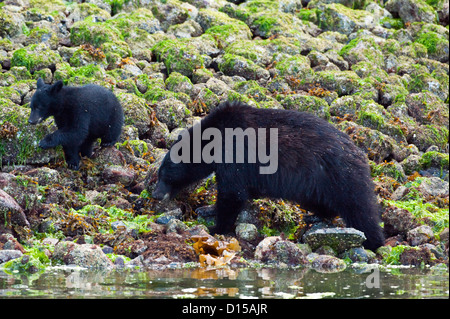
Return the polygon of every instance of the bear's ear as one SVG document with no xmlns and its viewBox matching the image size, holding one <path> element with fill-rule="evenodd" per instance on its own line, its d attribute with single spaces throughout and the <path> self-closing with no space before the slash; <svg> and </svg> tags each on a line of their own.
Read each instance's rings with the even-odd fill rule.
<svg viewBox="0 0 450 319">
<path fill-rule="evenodd" d="M 51 86 L 51 93 L 58 93 L 61 89 L 63 86 L 63 82 L 60 80 L 58 81 L 54 84 Z"/>
<path fill-rule="evenodd" d="M 40 88 L 44 86 L 45 84 L 43 80 L 41 79 L 43 78 L 39 78 L 37 81 L 37 88 Z"/>
</svg>

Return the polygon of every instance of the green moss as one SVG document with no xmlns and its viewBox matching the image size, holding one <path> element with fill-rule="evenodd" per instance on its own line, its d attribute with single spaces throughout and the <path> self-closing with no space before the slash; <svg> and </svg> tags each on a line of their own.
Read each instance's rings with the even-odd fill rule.
<svg viewBox="0 0 450 319">
<path fill-rule="evenodd" d="M 381 19 L 380 20 L 379 22 L 383 27 L 388 28 L 396 29 L 396 30 L 404 28 L 404 24 L 402 20 L 399 18 L 393 18 L 385 17 Z"/>
<path fill-rule="evenodd" d="M 326 101 L 320 98 L 315 96 L 301 95 L 290 95 L 285 98 L 281 103 L 284 108 L 294 110 L 303 111 L 307 112 L 312 113 L 324 119 L 328 120 L 330 117 L 330 110 L 329 112 L 330 107 Z"/>
<path fill-rule="evenodd" d="M 35 242 L 32 247 L 25 247 L 26 252 L 23 257 L 11 260 L 3 264 L 3 269 L 7 272 L 28 272 L 33 273 L 39 271 L 43 271 L 46 267 L 54 265 L 46 253 L 46 250 L 52 249 L 50 246 L 46 247 L 42 246 L 39 242 Z"/>
<path fill-rule="evenodd" d="M 404 182 L 406 178 L 405 174 L 398 163 L 392 161 L 390 162 L 384 162 L 380 164 L 376 165 L 376 164 L 371 165 L 371 171 L 372 177 L 381 176 L 388 176 L 393 178 L 399 182 Z"/>
<path fill-rule="evenodd" d="M 189 43 L 189 39 L 175 39 L 177 40 L 168 39 L 159 42 L 154 46 L 152 47 L 152 51 L 156 56 L 157 60 L 164 63 L 167 69 L 169 74 L 174 71 L 178 72 L 189 77 L 192 76 L 193 70 L 203 66 L 204 60 L 195 46 Z"/>
<path fill-rule="evenodd" d="M 447 41 L 441 36 L 435 32 L 430 31 L 430 32 L 425 33 L 421 33 L 415 42 L 419 43 L 425 46 L 430 54 L 433 54 L 437 52 L 440 46 L 444 46 L 448 47 L 448 39 Z"/>
<path fill-rule="evenodd" d="M 399 201 L 385 200 L 385 204 L 408 210 L 414 217 L 416 222 L 420 224 L 426 224 L 431 226 L 434 233 L 439 233 L 445 229 L 449 227 L 449 213 L 448 206 L 444 208 L 440 208 L 435 205 L 431 203 L 425 202 L 424 199 L 419 197 L 421 195 L 416 195 L 417 199 L 412 199 L 403 201 Z M 419 184 L 427 180 L 426 177 L 415 182 L 417 186 L 408 184 L 404 185 L 409 188 L 417 187 Z M 409 195 L 412 196 L 419 193 L 413 191 L 409 191 L 414 195 Z"/>
<path fill-rule="evenodd" d="M 277 63 L 276 68 L 282 76 L 291 75 L 303 79 L 307 78 L 313 74 L 313 72 L 310 66 L 310 61 L 307 57 L 300 55 L 296 56 L 292 56 Z"/>
<path fill-rule="evenodd" d="M 122 8 L 124 4 L 129 2 L 131 0 L 105 0 L 103 1 L 111 6 L 111 11 L 112 15 L 114 15 L 118 13 Z"/>
<path fill-rule="evenodd" d="M 389 247 L 388 249 L 384 249 L 380 251 L 383 258 L 383 264 L 392 265 L 400 265 L 400 257 L 406 248 L 410 248 L 410 246 L 403 245 L 399 245 L 394 247 Z"/>
<path fill-rule="evenodd" d="M 168 90 L 173 91 L 175 87 L 181 85 L 179 84 L 186 83 L 190 85 L 190 86 L 194 86 L 193 85 L 190 79 L 187 77 L 177 72 L 172 72 L 167 79 L 166 78 L 165 84 Z"/>
<path fill-rule="evenodd" d="M 14 51 L 11 61 L 11 66 L 25 66 L 31 73 L 42 68 L 62 62 L 62 59 L 59 54 L 55 51 L 48 49 L 44 49 L 45 46 L 41 46 L 34 44 Z"/>
<path fill-rule="evenodd" d="M 319 8 L 306 9 L 304 8 L 305 9 L 300 9 L 298 13 L 297 14 L 298 17 L 302 20 L 308 21 L 316 24 L 320 24 L 320 16 L 321 10 L 317 9 Z"/>
<path fill-rule="evenodd" d="M 102 43 L 109 42 L 115 42 L 122 39 L 121 32 L 115 27 L 106 23 L 100 22 L 95 22 L 91 16 L 81 21 L 75 22 L 71 29 L 70 38 L 72 43 L 76 45 L 84 44 L 88 43 L 98 48 Z"/>
<path fill-rule="evenodd" d="M 423 169 L 426 169 L 430 167 L 435 167 L 448 170 L 449 168 L 449 154 L 442 153 L 434 151 L 430 151 L 423 154 L 419 162 Z"/>
<path fill-rule="evenodd" d="M 247 25 L 243 23 L 237 23 L 233 24 L 230 24 L 214 26 L 206 30 L 205 34 L 211 35 L 214 39 L 219 48 L 221 47 L 225 47 L 232 43 L 236 41 L 236 37 L 247 39 L 251 39 L 251 32 Z"/>
<path fill-rule="evenodd" d="M 256 25 L 260 30 L 261 31 L 267 33 L 272 30 L 275 25 L 276 25 L 278 21 L 276 18 L 268 16 L 262 16 L 258 18 L 258 19 L 254 21 L 254 25 Z"/>
</svg>

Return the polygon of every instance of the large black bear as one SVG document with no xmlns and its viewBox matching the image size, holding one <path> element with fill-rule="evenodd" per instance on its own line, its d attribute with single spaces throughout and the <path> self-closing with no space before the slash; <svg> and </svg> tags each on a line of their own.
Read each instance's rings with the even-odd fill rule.
<svg viewBox="0 0 450 319">
<path fill-rule="evenodd" d="M 54 116 L 58 130 L 42 139 L 38 145 L 44 149 L 51 148 L 62 145 L 68 167 L 75 170 L 79 170 L 80 155 L 90 157 L 92 153 L 92 147 L 97 138 L 101 138 L 101 146 L 110 146 L 117 142 L 120 136 L 124 119 L 122 107 L 113 93 L 107 89 L 97 85 L 91 84 L 80 87 L 63 86 L 62 80 L 52 85 L 46 85 L 41 78 L 37 80 L 37 89 L 32 98 L 30 104 L 31 112 L 28 122 L 33 125 L 40 123 L 50 116 Z"/>
<path fill-rule="evenodd" d="M 271 109 L 257 109 L 240 102 L 225 102 L 217 107 L 196 126 L 191 127 L 172 147 L 163 160 L 158 173 L 158 181 L 152 196 L 156 199 L 172 198 L 183 188 L 215 172 L 218 192 L 217 201 L 213 208 L 217 217 L 214 233 L 225 233 L 231 231 L 238 214 L 243 208 L 247 200 L 264 197 L 292 200 L 321 217 L 341 216 L 349 227 L 353 227 L 365 233 L 367 239 L 363 246 L 373 250 L 384 244 L 383 230 L 380 226 L 379 209 L 369 168 L 365 154 L 353 144 L 350 138 L 327 122 L 311 114 L 294 111 Z M 278 143 L 276 151 L 278 158 L 270 157 L 277 161 L 275 171 L 266 165 L 274 166 L 266 157 L 269 144 Z M 239 139 L 235 136 L 227 138 L 237 127 L 248 133 L 239 152 Z M 186 143 L 185 137 L 194 137 L 188 140 L 189 152 L 181 161 L 180 151 Z M 269 128 L 278 129 L 275 141 L 270 135 Z M 221 138 L 221 144 L 216 147 L 210 145 L 215 138 Z M 252 141 L 252 132 L 256 132 L 256 146 Z M 214 149 L 214 161 L 204 155 L 210 155 Z M 243 153 L 244 157 L 239 162 L 238 157 Z M 230 150 L 229 145 L 231 140 L 234 148 Z M 200 151 L 203 155 L 198 159 Z"/>
</svg>

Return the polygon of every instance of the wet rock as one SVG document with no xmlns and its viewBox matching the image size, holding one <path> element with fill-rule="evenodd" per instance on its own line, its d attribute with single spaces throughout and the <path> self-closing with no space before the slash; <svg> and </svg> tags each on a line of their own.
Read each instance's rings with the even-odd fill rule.
<svg viewBox="0 0 450 319">
<path fill-rule="evenodd" d="M 0 250 L 17 250 L 25 254 L 25 250 L 21 244 L 16 240 L 14 236 L 8 233 L 6 233 L 0 235 Z"/>
<path fill-rule="evenodd" d="M 422 226 L 417 227 L 408 231 L 407 234 L 407 239 L 411 246 L 418 246 L 429 242 L 434 239 L 434 235 L 433 231 L 431 227 L 426 225 L 422 225 Z"/>
<path fill-rule="evenodd" d="M 323 273 L 332 273 L 339 272 L 345 270 L 346 266 L 345 262 L 343 260 L 336 257 L 325 255 L 321 255 L 314 253 L 312 253 L 306 256 L 309 263 L 310 267 L 318 272 Z"/>
<path fill-rule="evenodd" d="M 429 5 L 425 1 L 419 0 L 389 0 L 385 5 L 385 9 L 394 15 L 398 15 L 404 22 L 422 22 L 435 23 L 436 17 L 435 10 Z"/>
<path fill-rule="evenodd" d="M 201 68 L 204 64 L 204 59 L 197 47 L 189 43 L 188 41 L 174 40 L 169 39 L 158 42 L 152 49 L 153 54 L 157 57 L 158 61 L 164 62 L 164 64 L 169 72 L 175 71 L 191 78 L 194 69 Z"/>
<path fill-rule="evenodd" d="M 290 265 L 295 265 L 304 264 L 306 260 L 302 250 L 298 246 L 291 242 L 284 240 L 277 236 L 268 237 L 261 241 L 257 246 L 255 250 L 254 258 L 263 262 L 274 263 L 281 262 Z"/>
<path fill-rule="evenodd" d="M 321 25 L 324 30 L 329 31 L 336 31 L 348 35 L 360 29 L 369 29 L 373 28 L 376 24 L 375 17 L 370 13 L 366 11 L 360 10 L 353 10 L 339 3 L 334 3 L 332 4 L 327 4 L 322 12 L 320 16 Z"/>
<path fill-rule="evenodd" d="M 449 240 L 449 229 L 448 227 L 446 228 L 442 231 L 441 232 L 439 235 L 439 237 L 442 242 L 447 244 L 448 246 Z"/>
<path fill-rule="evenodd" d="M 185 23 L 170 26 L 167 32 L 168 34 L 172 34 L 176 36 L 174 37 L 181 38 L 188 38 L 200 36 L 203 32 L 203 30 L 201 26 L 194 20 L 188 20 L 184 22 Z"/>
<path fill-rule="evenodd" d="M 362 232 L 352 228 L 327 228 L 325 229 L 319 229 L 312 231 L 307 232 L 303 237 L 303 240 L 314 250 L 322 246 L 330 246 L 334 250 L 339 253 L 354 247 L 360 247 L 366 239 L 365 235 Z"/>
<path fill-rule="evenodd" d="M 124 166 L 125 164 L 125 159 L 122 153 L 114 147 L 104 147 L 95 152 L 93 156 L 95 163 L 101 167 L 110 166 Z"/>
<path fill-rule="evenodd" d="M 414 172 L 418 172 L 420 171 L 422 166 L 420 162 L 421 158 L 419 155 L 411 154 L 400 163 L 402 166 L 405 173 L 405 174 L 409 175 L 413 173 Z"/>
<path fill-rule="evenodd" d="M 16 259 L 22 257 L 23 255 L 23 253 L 21 251 L 17 250 L 10 250 L 4 249 L 6 250 L 0 250 L 0 264 L 1 264 L 10 260 Z"/>
<path fill-rule="evenodd" d="M 384 223 L 384 230 L 388 237 L 397 235 L 398 234 L 406 234 L 415 224 L 413 215 L 408 211 L 406 209 L 402 209 L 394 206 L 390 206 L 385 209 L 382 215 L 382 220 Z"/>
<path fill-rule="evenodd" d="M 106 166 L 102 173 L 102 177 L 106 184 L 111 184 L 120 183 L 125 186 L 131 185 L 135 180 L 137 176 L 137 172 L 135 170 L 116 165 Z"/>
<path fill-rule="evenodd" d="M 64 241 L 57 244 L 55 247 L 52 257 L 52 259 L 62 260 L 64 264 L 69 265 L 74 264 L 81 267 L 90 268 L 102 269 L 109 268 L 113 267 L 113 263 L 104 253 L 99 246 L 90 244 L 84 244 L 80 245 L 73 242 Z"/>
<path fill-rule="evenodd" d="M 181 209 L 177 208 L 177 209 L 169 211 L 160 215 L 155 221 L 156 223 L 165 225 L 166 224 L 171 220 L 174 219 L 179 219 L 182 217 L 182 213 Z"/>
<path fill-rule="evenodd" d="M 46 167 L 43 167 L 34 169 L 31 170 L 26 172 L 25 175 L 37 178 L 38 183 L 42 186 L 45 185 L 51 185 L 59 182 L 60 180 L 60 175 L 58 171 L 57 170 Z"/>
<path fill-rule="evenodd" d="M 216 61 L 219 70 L 225 74 L 231 76 L 237 75 L 242 76 L 246 79 L 249 80 L 269 79 L 270 77 L 269 71 L 259 66 L 252 61 L 243 57 L 231 54 L 225 54 L 225 55 L 218 57 Z"/>
<path fill-rule="evenodd" d="M 166 124 L 170 130 L 171 130 L 177 127 L 182 126 L 184 118 L 191 113 L 190 112 L 184 103 L 174 98 L 169 98 L 169 99 L 161 101 L 157 103 L 154 109 L 155 110 L 155 114 L 159 121 Z"/>
<path fill-rule="evenodd" d="M 340 259 L 344 259 L 348 258 L 353 262 L 367 263 L 371 261 L 375 257 L 375 253 L 364 249 L 359 247 L 357 248 L 352 248 L 346 251 L 338 257 L 342 258 Z"/>
<path fill-rule="evenodd" d="M 174 219 L 169 220 L 166 225 L 166 233 L 168 234 L 173 233 L 177 234 L 185 232 L 188 230 L 188 226 L 181 221 L 181 220 L 173 218 Z"/>
<path fill-rule="evenodd" d="M 239 223 L 236 227 L 235 232 L 238 238 L 243 239 L 241 240 L 251 241 L 257 238 L 258 234 L 258 230 L 254 224 L 243 223 Z"/>
<path fill-rule="evenodd" d="M 372 129 L 356 124 L 352 122 L 344 122 L 340 125 L 344 132 L 346 132 L 350 136 L 357 146 L 364 150 L 368 154 L 368 158 L 378 163 L 383 161 L 391 155 L 393 154 L 395 143 L 394 139 L 382 133 L 377 130 Z"/>
<path fill-rule="evenodd" d="M 15 200 L 11 196 L 1 189 L 0 190 L 0 233 L 8 233 L 12 231 L 16 226 L 23 226 L 30 227 L 30 225 L 25 214 L 23 210 Z"/>
<path fill-rule="evenodd" d="M 402 265 L 422 266 L 423 265 L 433 265 L 436 259 L 434 255 L 431 251 L 429 247 L 424 245 L 416 247 L 406 247 L 401 254 L 399 260 Z"/>
<path fill-rule="evenodd" d="M 424 179 L 418 188 L 421 193 L 426 196 L 430 196 L 434 197 L 439 196 L 446 197 L 444 196 L 449 196 L 449 183 L 445 181 L 444 181 L 438 177 L 429 177 L 431 178 Z"/>
</svg>

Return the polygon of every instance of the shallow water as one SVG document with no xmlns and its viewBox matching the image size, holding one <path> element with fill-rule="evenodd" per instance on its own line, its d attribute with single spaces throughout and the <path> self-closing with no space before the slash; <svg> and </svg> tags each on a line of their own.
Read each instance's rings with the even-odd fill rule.
<svg viewBox="0 0 450 319">
<path fill-rule="evenodd" d="M 0 298 L 279 298 L 445 298 L 449 298 L 449 275 L 447 271 L 411 268 L 373 269 L 365 267 L 356 268 L 337 273 L 320 273 L 310 269 L 236 268 L 206 269 L 202 268 L 155 270 L 129 270 L 95 271 L 78 268 L 51 268 L 42 273 L 29 275 L 16 273 L 10 274 L 0 271 Z"/>
</svg>

